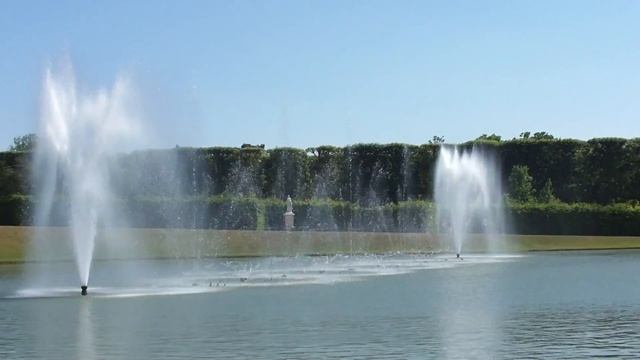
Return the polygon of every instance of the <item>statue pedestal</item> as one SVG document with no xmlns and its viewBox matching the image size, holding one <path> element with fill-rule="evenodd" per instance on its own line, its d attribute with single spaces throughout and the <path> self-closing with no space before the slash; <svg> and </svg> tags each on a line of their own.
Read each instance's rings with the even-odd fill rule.
<svg viewBox="0 0 640 360">
<path fill-rule="evenodd" d="M 284 220 L 285 230 L 288 231 L 292 230 L 294 227 L 294 218 L 295 214 L 292 212 L 287 212 L 282 216 L 284 216 Z"/>
</svg>

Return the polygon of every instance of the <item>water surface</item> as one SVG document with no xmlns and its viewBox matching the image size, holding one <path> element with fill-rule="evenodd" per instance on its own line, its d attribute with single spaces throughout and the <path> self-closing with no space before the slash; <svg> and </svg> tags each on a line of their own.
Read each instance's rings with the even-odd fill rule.
<svg viewBox="0 0 640 360">
<path fill-rule="evenodd" d="M 73 263 L 0 265 L 0 359 L 113 359 L 138 358 L 171 359 L 194 358 L 241 359 L 251 358 L 294 359 L 383 358 L 387 359 L 588 358 L 640 358 L 640 282 L 637 278 L 640 251 L 536 254 L 524 256 L 472 256 L 458 262 L 447 256 L 402 256 L 265 258 L 247 259 L 213 259 L 193 261 L 96 262 L 93 271 L 89 297 L 78 297 L 77 278 Z"/>
</svg>

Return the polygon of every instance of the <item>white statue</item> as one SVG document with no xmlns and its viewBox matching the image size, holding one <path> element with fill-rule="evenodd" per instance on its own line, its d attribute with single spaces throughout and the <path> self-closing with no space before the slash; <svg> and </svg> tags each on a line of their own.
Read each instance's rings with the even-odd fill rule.
<svg viewBox="0 0 640 360">
<path fill-rule="evenodd" d="M 292 199 L 291 198 L 289 194 L 286 201 L 287 207 L 286 213 L 292 213 L 293 211 Z"/>
<path fill-rule="evenodd" d="M 286 211 L 284 215 L 284 222 L 285 230 L 288 231 L 292 230 L 294 227 L 294 218 L 295 214 L 293 213 L 293 209 L 292 200 L 290 196 L 288 196 L 286 202 L 287 208 L 286 206 Z"/>
</svg>

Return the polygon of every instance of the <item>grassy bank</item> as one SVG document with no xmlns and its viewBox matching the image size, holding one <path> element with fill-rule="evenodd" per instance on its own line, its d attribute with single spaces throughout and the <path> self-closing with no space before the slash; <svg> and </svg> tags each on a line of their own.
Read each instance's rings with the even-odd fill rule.
<svg viewBox="0 0 640 360">
<path fill-rule="evenodd" d="M 449 240 L 421 233 L 307 232 L 219 230 L 118 229 L 99 234 L 95 252 L 96 259 L 130 258 L 203 257 L 282 256 L 334 254 L 338 253 L 353 254 L 401 252 L 409 253 L 447 251 Z M 480 236 L 474 236 L 464 245 L 465 252 L 501 251 L 506 252 L 640 248 L 640 237 L 508 235 L 502 238 L 489 240 Z M 0 263 L 29 261 L 68 260 L 72 257 L 68 228 L 0 227 Z M 41 232 L 42 243 L 33 247 L 33 234 L 37 231 Z M 30 246 L 38 251 L 28 251 Z"/>
</svg>

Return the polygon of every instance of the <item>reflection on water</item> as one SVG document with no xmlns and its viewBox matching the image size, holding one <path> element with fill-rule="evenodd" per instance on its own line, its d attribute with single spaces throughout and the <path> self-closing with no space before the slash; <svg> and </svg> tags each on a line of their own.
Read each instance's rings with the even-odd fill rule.
<svg viewBox="0 0 640 360">
<path fill-rule="evenodd" d="M 91 299 L 81 299 L 79 306 L 77 334 L 76 349 L 76 358 L 81 359 L 92 360 L 97 358 L 96 355 L 94 345 L 94 333 L 91 309 Z"/>
<path fill-rule="evenodd" d="M 464 282 L 454 277 L 448 281 L 442 281 L 441 286 L 444 296 L 438 299 L 438 306 L 437 311 L 439 321 L 438 326 L 441 344 L 438 358 L 447 359 L 467 359 L 471 358 L 484 359 L 494 358 L 502 338 L 502 334 L 500 324 L 503 313 L 492 305 L 492 294 L 500 293 L 499 284 L 493 276 L 477 277 L 476 282 Z M 471 299 L 464 294 L 473 293 Z"/>
<path fill-rule="evenodd" d="M 233 291 L 195 292 L 172 296 L 158 296 L 114 297 L 117 287 L 105 286 L 105 296 L 32 297 L 0 300 L 0 359 L 129 359 L 133 358 L 300 359 L 380 358 L 389 359 L 492 359 L 537 358 L 541 359 L 640 358 L 640 284 L 633 274 L 640 257 L 640 252 L 542 255 L 493 260 L 482 259 L 462 265 L 432 266 L 424 263 L 438 263 L 432 258 L 411 257 L 332 259 L 257 259 L 222 263 L 208 262 L 198 264 L 154 263 L 144 281 L 156 280 L 147 287 L 180 285 L 174 276 L 177 270 L 189 282 L 205 283 L 214 273 L 221 278 L 235 279 Z M 294 279 L 308 277 L 306 282 L 290 281 L 289 285 L 268 286 L 259 282 L 265 277 L 283 273 Z M 1 289 L 19 289 L 20 279 L 13 275 L 0 277 Z M 344 281 L 346 274 L 356 273 L 358 281 Z M 317 281 L 324 276 L 341 281 Z M 235 278 L 248 276 L 243 282 Z"/>
</svg>

